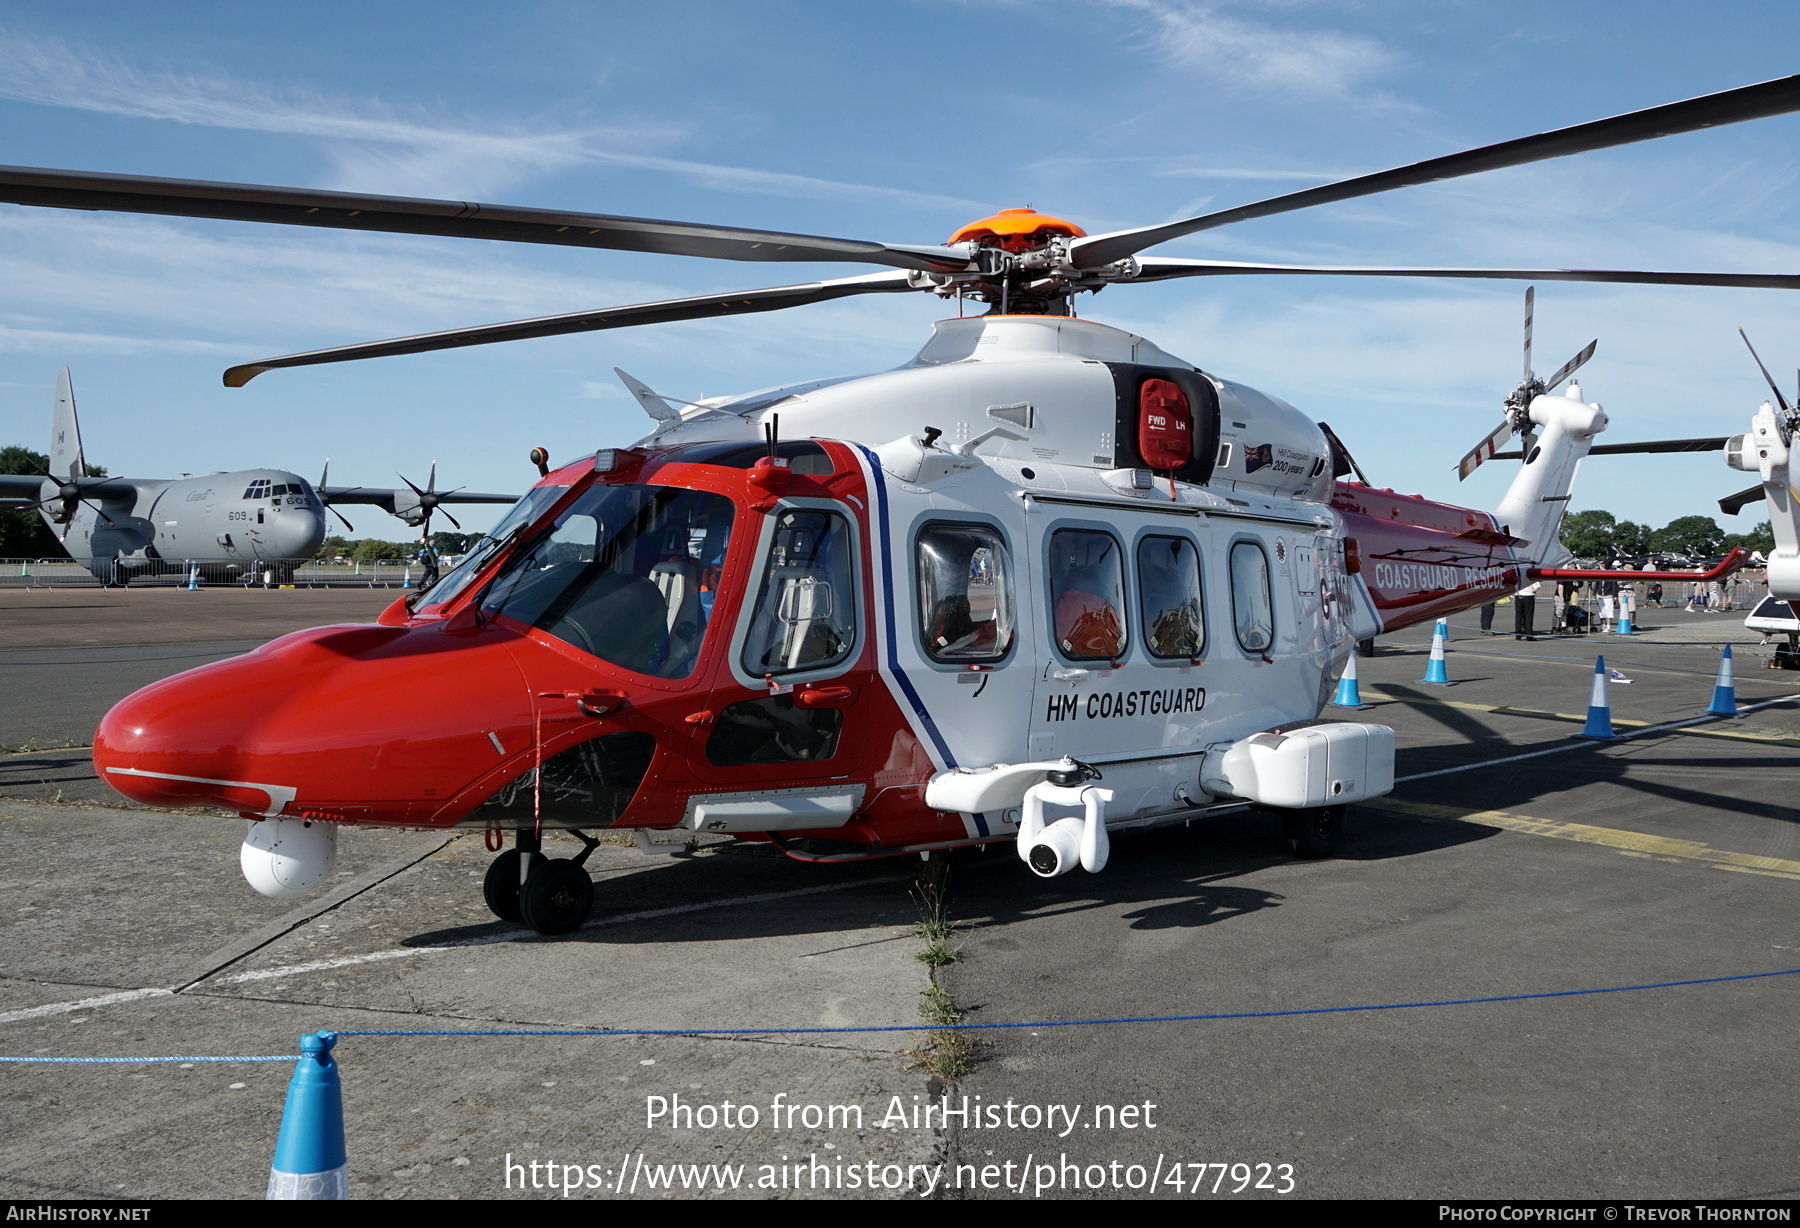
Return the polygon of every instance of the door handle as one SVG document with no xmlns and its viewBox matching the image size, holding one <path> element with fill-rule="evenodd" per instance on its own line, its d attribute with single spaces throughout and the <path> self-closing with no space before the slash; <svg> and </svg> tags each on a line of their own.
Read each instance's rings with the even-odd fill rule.
<svg viewBox="0 0 1800 1228">
<path fill-rule="evenodd" d="M 834 687 L 809 687 L 796 692 L 794 698 L 796 706 L 811 709 L 848 707 L 853 703 L 856 697 L 856 691 L 852 688 L 844 686 Z"/>
<path fill-rule="evenodd" d="M 626 702 L 626 697 L 615 692 L 601 691 L 566 691 L 540 693 L 540 698 L 565 698 L 574 700 L 579 710 L 590 717 L 602 717 L 624 706 Z"/>
</svg>

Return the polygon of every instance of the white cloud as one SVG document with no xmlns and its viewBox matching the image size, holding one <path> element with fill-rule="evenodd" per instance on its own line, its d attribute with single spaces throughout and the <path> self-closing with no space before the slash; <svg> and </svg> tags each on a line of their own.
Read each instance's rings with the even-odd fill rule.
<svg viewBox="0 0 1800 1228">
<path fill-rule="evenodd" d="M 461 197 L 491 196 L 536 176 L 586 165 L 612 165 L 669 175 L 708 188 L 806 199 L 831 198 L 874 200 L 907 207 L 968 210 L 975 202 L 930 193 L 677 159 L 641 151 L 643 146 L 665 147 L 688 136 L 687 126 L 666 121 L 555 130 L 509 130 L 502 125 L 456 126 L 430 116 L 401 114 L 376 99 L 348 101 L 307 90 L 273 92 L 207 71 L 144 70 L 114 55 L 54 39 L 37 40 L 0 29 L 0 98 L 37 105 L 228 129 L 274 133 L 316 139 L 335 163 L 328 185 L 339 189 Z"/>
<path fill-rule="evenodd" d="M 1109 4 L 1143 13 L 1153 32 L 1152 45 L 1167 62 L 1246 89 L 1310 96 L 1347 96 L 1394 66 L 1398 56 L 1374 38 L 1361 34 L 1273 25 L 1225 13 L 1224 5 L 1196 0 L 1103 0 Z"/>
</svg>

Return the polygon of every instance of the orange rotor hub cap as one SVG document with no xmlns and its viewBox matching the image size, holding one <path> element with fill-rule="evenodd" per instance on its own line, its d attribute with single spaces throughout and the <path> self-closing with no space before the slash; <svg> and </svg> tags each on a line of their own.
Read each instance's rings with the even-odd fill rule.
<svg viewBox="0 0 1800 1228">
<path fill-rule="evenodd" d="M 949 238 L 948 243 L 989 240 L 984 246 L 997 246 L 1010 251 L 1023 251 L 1040 245 L 1053 236 L 1084 237 L 1087 232 L 1074 223 L 1027 208 L 1001 209 L 997 214 L 963 226 Z"/>
</svg>

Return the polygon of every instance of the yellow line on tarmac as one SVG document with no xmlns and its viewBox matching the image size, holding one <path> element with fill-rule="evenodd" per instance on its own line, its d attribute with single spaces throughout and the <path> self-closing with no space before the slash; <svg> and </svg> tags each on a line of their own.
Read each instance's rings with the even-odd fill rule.
<svg viewBox="0 0 1800 1228">
<path fill-rule="evenodd" d="M 1443 706 L 1509 716 L 1516 716 L 1581 724 L 1585 724 L 1586 716 L 1524 709 L 1504 705 L 1500 706 L 1388 694 L 1375 685 L 1363 689 L 1378 698 L 1402 704 Z M 1709 728 L 1688 727 L 1668 730 L 1671 734 L 1787 746 L 1800 747 L 1800 738 L 1745 733 Z M 1656 722 L 1623 719 L 1614 716 L 1612 725 L 1623 727 L 1646 727 Z"/>
<path fill-rule="evenodd" d="M 1380 798 L 1362 805 L 1416 817 L 1467 822 L 1518 833 L 1610 847 L 1624 855 L 1695 862 L 1718 869 L 1800 881 L 1800 862 L 1714 849 L 1702 843 L 1597 826 L 1544 819 L 1498 810 L 1485 810 Z"/>
</svg>

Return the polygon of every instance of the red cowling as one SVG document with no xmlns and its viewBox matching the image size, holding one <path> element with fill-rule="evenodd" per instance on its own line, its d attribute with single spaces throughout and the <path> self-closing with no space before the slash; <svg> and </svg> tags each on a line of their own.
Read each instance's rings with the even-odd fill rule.
<svg viewBox="0 0 1800 1228">
<path fill-rule="evenodd" d="M 1160 471 L 1180 470 L 1192 460 L 1192 417 L 1186 396 L 1176 384 L 1163 379 L 1148 379 L 1141 385 L 1138 433 L 1138 451 L 1146 467 Z"/>
</svg>

